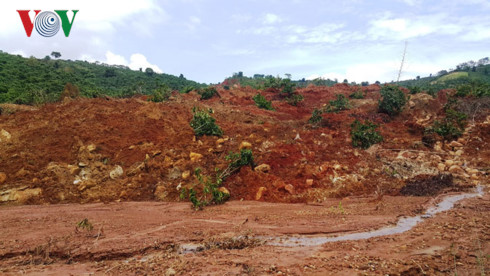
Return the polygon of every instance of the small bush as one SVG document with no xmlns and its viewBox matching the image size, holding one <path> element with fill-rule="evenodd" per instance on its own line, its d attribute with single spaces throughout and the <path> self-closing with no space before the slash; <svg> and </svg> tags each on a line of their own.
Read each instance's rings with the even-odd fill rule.
<svg viewBox="0 0 490 276">
<path fill-rule="evenodd" d="M 366 120 L 363 124 L 356 119 L 351 125 L 351 133 L 352 143 L 354 147 L 359 147 L 363 149 L 367 149 L 372 145 L 381 142 L 383 138 L 377 129 L 378 125 Z"/>
<path fill-rule="evenodd" d="M 60 100 L 62 100 L 65 98 L 78 98 L 80 94 L 79 88 L 75 85 L 72 84 L 68 82 L 69 83 L 66 83 L 62 92 L 60 96 Z"/>
<path fill-rule="evenodd" d="M 268 110 L 274 110 L 274 108 L 272 106 L 272 105 L 271 101 L 267 101 L 267 100 L 264 96 L 259 93 L 253 97 L 253 99 L 256 105 L 260 108 Z"/>
<path fill-rule="evenodd" d="M 323 112 L 319 109 L 314 109 L 311 117 L 308 121 L 309 124 L 316 126 L 320 124 L 323 118 L 322 116 L 321 116 Z"/>
<path fill-rule="evenodd" d="M 211 98 L 216 95 L 218 95 L 218 93 L 215 87 L 207 87 L 197 93 L 199 93 L 201 96 L 201 100 L 206 100 Z"/>
<path fill-rule="evenodd" d="M 230 87 L 227 85 L 225 85 L 223 86 L 224 90 L 230 90 Z"/>
<path fill-rule="evenodd" d="M 334 112 L 337 113 L 343 110 L 347 110 L 349 107 L 349 102 L 347 98 L 343 95 L 341 94 L 337 94 L 336 96 L 336 100 L 333 100 L 329 102 L 329 104 L 326 109 L 326 112 L 330 113 Z"/>
<path fill-rule="evenodd" d="M 287 103 L 293 106 L 297 106 L 302 100 L 303 102 L 304 97 L 302 95 L 298 94 L 292 94 L 292 95 L 285 98 Z"/>
<path fill-rule="evenodd" d="M 160 87 L 154 90 L 152 95 L 150 96 L 149 101 L 156 102 L 161 102 L 166 101 L 170 98 L 172 90 L 167 86 L 165 85 L 161 85 Z"/>
<path fill-rule="evenodd" d="M 406 88 L 410 89 L 409 90 L 411 95 L 412 94 L 417 94 L 422 92 L 422 91 L 421 87 L 417 86 L 410 86 Z"/>
<path fill-rule="evenodd" d="M 211 108 L 207 111 L 198 109 L 194 107 L 192 111 L 193 111 L 193 118 L 190 123 L 190 125 L 193 129 L 195 133 L 195 136 L 199 137 L 204 135 L 217 136 L 222 136 L 223 132 L 217 124 L 216 126 L 215 119 L 210 114 L 214 113 Z"/>
<path fill-rule="evenodd" d="M 398 86 L 392 85 L 387 85 L 382 88 L 380 92 L 383 99 L 379 103 L 379 111 L 387 114 L 393 116 L 399 114 L 405 105 L 407 100 L 404 93 Z"/>
<path fill-rule="evenodd" d="M 195 174 L 199 182 L 189 189 L 185 188 L 181 189 L 180 198 L 183 199 L 188 198 L 196 210 L 200 210 L 207 205 L 214 205 L 221 204 L 228 200 L 230 196 L 228 193 L 223 192 L 220 188 L 226 178 L 238 171 L 241 167 L 249 165 L 253 167 L 255 165 L 252 150 L 248 149 L 242 149 L 239 154 L 231 152 L 228 156 L 224 157 L 230 162 L 226 169 L 223 171 L 216 169 L 216 175 L 214 179 L 210 177 L 202 177 L 200 168 L 195 169 Z"/>
<path fill-rule="evenodd" d="M 458 138 L 463 134 L 466 124 L 466 120 L 467 116 L 463 113 L 458 112 L 451 109 L 447 109 L 446 112 L 446 117 L 441 121 L 435 121 L 432 128 L 435 133 L 436 133 L 446 140 L 451 141 L 449 140 L 454 140 Z"/>
<path fill-rule="evenodd" d="M 364 99 L 364 95 L 361 89 L 359 87 L 355 92 L 349 95 L 349 98 L 356 99 Z"/>
<path fill-rule="evenodd" d="M 196 89 L 192 86 L 186 86 L 182 88 L 179 92 L 179 93 L 186 94 Z"/>
</svg>

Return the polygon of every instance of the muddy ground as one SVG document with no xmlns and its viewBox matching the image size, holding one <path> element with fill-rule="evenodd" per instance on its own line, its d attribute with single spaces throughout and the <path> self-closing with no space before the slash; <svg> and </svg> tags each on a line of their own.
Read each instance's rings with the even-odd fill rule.
<svg viewBox="0 0 490 276">
<path fill-rule="evenodd" d="M 454 91 L 441 91 L 435 98 L 424 93 L 411 95 L 404 112 L 395 118 L 377 112 L 380 86 L 363 87 L 364 99 L 350 100 L 351 108 L 342 112 L 323 114 L 323 122 L 318 125 L 307 124 L 313 109 L 322 107 L 339 94 L 348 96 L 357 88 L 340 84 L 333 87 L 310 87 L 297 90 L 306 99 L 298 106 L 291 106 L 271 91 L 262 92 L 273 104 L 275 111 L 258 110 L 251 98 L 258 92 L 250 88 L 234 87 L 230 90 L 218 89 L 220 96 L 202 102 L 194 91 L 188 94 L 174 94 L 168 102 L 152 103 L 141 97 L 126 99 L 77 99 L 36 107 L 1 105 L 0 132 L 0 272 L 9 275 L 26 274 L 37 275 L 133 274 L 176 275 L 263 275 L 388 274 L 399 275 L 442 274 L 471 275 L 489 273 L 489 200 L 488 191 L 490 118 L 488 108 L 471 109 L 470 98 L 461 101 L 472 114 L 462 137 L 453 142 L 436 140 L 430 146 L 422 142 L 423 130 L 444 116 L 444 107 Z M 337 235 L 367 231 L 394 224 L 401 217 L 419 214 L 446 195 L 471 191 L 479 184 L 487 192 L 481 197 L 463 200 L 453 209 L 430 218 L 406 233 L 360 241 L 347 241 L 309 247 L 274 246 L 264 242 L 269 237 L 305 235 Z M 207 207 L 201 211 L 195 211 L 179 197 L 181 189 L 199 183 L 192 172 L 199 167 L 206 176 L 229 165 L 226 157 L 230 151 L 237 152 L 244 142 L 250 143 L 256 165 L 268 165 L 267 171 L 244 167 L 222 184 L 230 193 L 231 200 L 224 205 Z M 352 147 L 349 126 L 356 119 L 369 119 L 379 126 L 384 141 L 365 150 Z M 223 137 L 195 137 L 189 124 L 194 106 L 212 109 L 218 125 L 225 131 Z"/>
</svg>

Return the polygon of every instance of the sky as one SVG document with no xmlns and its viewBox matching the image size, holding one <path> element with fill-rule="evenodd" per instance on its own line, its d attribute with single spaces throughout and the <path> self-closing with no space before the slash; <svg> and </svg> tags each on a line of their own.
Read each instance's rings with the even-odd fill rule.
<svg viewBox="0 0 490 276">
<path fill-rule="evenodd" d="M 239 70 L 249 77 L 255 74 L 280 75 L 291 74 L 293 79 L 310 79 L 318 77 L 352 81 L 386 82 L 396 80 L 406 44 L 405 61 L 402 69 L 401 80 L 434 74 L 441 70 L 453 68 L 463 62 L 490 56 L 490 0 L 452 0 L 438 1 L 404 0 L 371 1 L 367 0 L 322 1 L 302 0 L 254 0 L 232 1 L 204 0 L 179 0 L 59 1 L 20 0 L 2 2 L 0 10 L 0 50 L 24 56 L 42 58 L 54 51 L 60 52 L 63 59 L 95 61 L 111 64 L 128 66 L 134 70 L 151 68 L 155 71 L 175 75 L 183 74 L 186 78 L 205 83 L 218 83 Z M 72 19 L 72 10 L 79 10 L 74 20 L 69 37 L 65 37 L 61 29 L 55 36 L 47 38 L 33 30 L 31 37 L 27 36 L 17 10 L 34 10 L 69 10 L 67 18 Z"/>
</svg>

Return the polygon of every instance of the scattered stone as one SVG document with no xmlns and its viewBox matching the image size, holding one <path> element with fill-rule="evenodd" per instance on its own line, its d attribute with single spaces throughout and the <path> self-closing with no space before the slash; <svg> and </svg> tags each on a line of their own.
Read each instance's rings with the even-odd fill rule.
<svg viewBox="0 0 490 276">
<path fill-rule="evenodd" d="M 133 176 L 137 174 L 143 170 L 146 166 L 145 162 L 135 162 L 128 170 L 127 175 L 129 176 Z"/>
<path fill-rule="evenodd" d="M 230 195 L 230 194 L 229 190 L 225 187 L 220 187 L 218 190 L 224 194 Z"/>
<path fill-rule="evenodd" d="M 2 184 L 6 182 L 7 178 L 7 177 L 6 173 L 0 172 L 0 184 Z"/>
<path fill-rule="evenodd" d="M 11 138 L 11 134 L 5 130 L 3 128 L 0 132 L 0 143 L 2 140 L 9 141 Z"/>
<path fill-rule="evenodd" d="M 445 163 L 446 166 L 449 167 L 453 166 L 454 165 L 454 161 L 452 160 L 446 160 Z"/>
<path fill-rule="evenodd" d="M 460 143 L 456 141 L 452 141 L 448 146 L 451 147 L 460 148 L 458 147 L 462 147 L 464 146 Z"/>
<path fill-rule="evenodd" d="M 260 187 L 257 192 L 255 197 L 255 201 L 256 199 L 257 201 L 261 199 L 263 195 L 263 193 L 267 191 L 267 188 L 265 187 Z"/>
<path fill-rule="evenodd" d="M 172 268 L 168 268 L 165 273 L 165 276 L 172 276 L 176 275 L 176 271 Z"/>
<path fill-rule="evenodd" d="M 85 162 L 82 161 L 78 163 L 78 166 L 84 168 L 82 167 L 86 167 L 89 165 Z"/>
<path fill-rule="evenodd" d="M 460 156 L 465 152 L 462 150 L 457 150 L 455 153 L 456 156 Z"/>
<path fill-rule="evenodd" d="M 461 175 L 465 173 L 463 169 L 459 166 L 458 165 L 454 165 L 452 166 L 447 170 L 451 173 L 456 174 L 461 174 Z"/>
<path fill-rule="evenodd" d="M 479 179 L 478 175 L 474 174 L 471 175 L 471 180 L 479 180 Z"/>
<path fill-rule="evenodd" d="M 182 175 L 182 179 L 185 180 L 189 178 L 191 173 L 189 170 L 187 170 L 183 172 Z"/>
<path fill-rule="evenodd" d="M 16 188 L 1 192 L 0 193 L 0 202 L 17 201 L 15 202 L 23 203 L 32 198 L 39 196 L 42 192 L 41 188 L 36 188 L 30 189 L 26 187 L 21 187 L 23 188 Z"/>
<path fill-rule="evenodd" d="M 111 179 L 115 179 L 121 177 L 123 174 L 123 170 L 121 166 L 117 165 L 110 173 L 109 175 Z"/>
<path fill-rule="evenodd" d="M 257 166 L 253 169 L 257 172 L 261 172 L 266 173 L 270 171 L 271 170 L 270 165 L 266 164 L 262 164 Z"/>
<path fill-rule="evenodd" d="M 92 152 L 96 150 L 96 145 L 92 144 L 91 144 L 86 147 L 88 151 L 88 152 Z"/>
<path fill-rule="evenodd" d="M 165 200 L 168 195 L 168 192 L 165 186 L 163 185 L 158 185 L 156 188 L 154 193 L 155 197 L 159 199 L 160 200 Z"/>
<path fill-rule="evenodd" d="M 294 186 L 290 184 L 288 184 L 284 187 L 286 191 L 293 195 L 294 193 Z"/>
<path fill-rule="evenodd" d="M 204 155 L 197 153 L 193 152 L 192 151 L 189 155 L 191 162 L 196 162 L 200 160 L 203 156 Z"/>
<path fill-rule="evenodd" d="M 441 163 L 440 162 L 437 166 L 438 170 L 441 172 L 445 171 L 445 166 L 446 168 L 445 164 Z"/>
<path fill-rule="evenodd" d="M 239 150 L 246 149 L 250 149 L 252 148 L 252 144 L 246 141 L 245 141 L 241 142 L 241 143 L 239 147 Z"/>
<path fill-rule="evenodd" d="M 309 187 L 313 186 L 314 180 L 312 179 L 307 179 L 306 182 L 306 186 Z"/>
<path fill-rule="evenodd" d="M 216 140 L 216 144 L 219 145 L 224 143 L 226 141 L 222 138 L 218 138 L 220 139 Z"/>
</svg>

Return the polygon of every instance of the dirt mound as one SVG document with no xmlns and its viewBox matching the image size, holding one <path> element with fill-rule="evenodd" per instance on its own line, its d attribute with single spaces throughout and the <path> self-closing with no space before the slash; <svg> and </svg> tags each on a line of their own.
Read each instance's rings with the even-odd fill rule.
<svg viewBox="0 0 490 276">
<path fill-rule="evenodd" d="M 412 196 L 432 196 L 438 194 L 442 190 L 449 187 L 453 186 L 453 176 L 450 174 L 440 174 L 438 175 L 419 175 L 413 179 L 407 182 L 407 183 L 400 191 L 401 195 Z"/>
<path fill-rule="evenodd" d="M 420 164 L 428 172 L 455 170 L 463 177 L 478 181 L 482 175 L 478 170 L 469 172 L 442 164 L 442 157 L 453 152 L 454 165 L 460 167 L 472 160 L 477 164 L 484 164 L 489 152 L 483 145 L 488 135 L 482 130 L 489 127 L 478 121 L 463 139 L 480 150 L 470 155 L 461 155 L 462 147 L 456 157 L 454 149 L 444 148 L 434 156 L 429 148 L 417 148 L 417 152 L 410 151 L 421 143 L 421 134 L 412 131 L 406 121 L 418 108 L 410 108 L 401 116 L 393 119 L 377 112 L 379 86 L 375 85 L 362 88 L 366 99 L 355 102 L 355 107 L 338 113 L 322 114 L 324 123 L 317 128 L 307 124 L 313 110 L 325 106 L 339 94 L 350 95 L 356 88 L 341 84 L 330 87 L 311 86 L 297 90 L 305 99 L 297 106 L 291 106 L 272 92 L 260 92 L 271 101 L 275 111 L 259 109 L 251 98 L 259 92 L 249 87 L 226 90 L 218 88 L 220 96 L 202 102 L 198 93 L 173 94 L 169 101 L 161 103 L 148 102 L 145 98 L 117 99 L 106 98 L 69 100 L 36 108 L 8 105 L 9 109 L 16 112 L 5 112 L 0 115 L 0 156 L 2 180 L 0 187 L 1 202 L 22 203 L 57 203 L 129 200 L 151 200 L 178 201 L 181 187 L 189 188 L 199 183 L 192 173 L 199 167 L 203 175 L 214 176 L 216 169 L 224 169 L 228 164 L 226 157 L 230 151 L 238 152 L 240 143 L 250 142 L 256 163 L 270 166 L 270 171 L 264 172 L 246 168 L 227 179 L 223 185 L 231 192 L 231 199 L 245 199 L 278 202 L 297 202 L 320 201 L 333 196 L 340 197 L 373 193 L 380 190 L 389 193 L 397 191 L 404 185 L 407 171 L 413 170 L 405 164 Z M 368 119 L 378 123 L 384 142 L 367 151 L 351 147 L 350 125 L 356 118 L 360 120 Z M 212 109 L 218 125 L 224 130 L 224 137 L 206 137 L 196 138 L 189 124 L 194 106 Z M 426 96 L 420 97 L 421 103 L 434 102 Z M 202 155 L 197 161 L 190 158 L 191 153 Z M 386 149 L 401 149 L 399 155 Z"/>
</svg>

